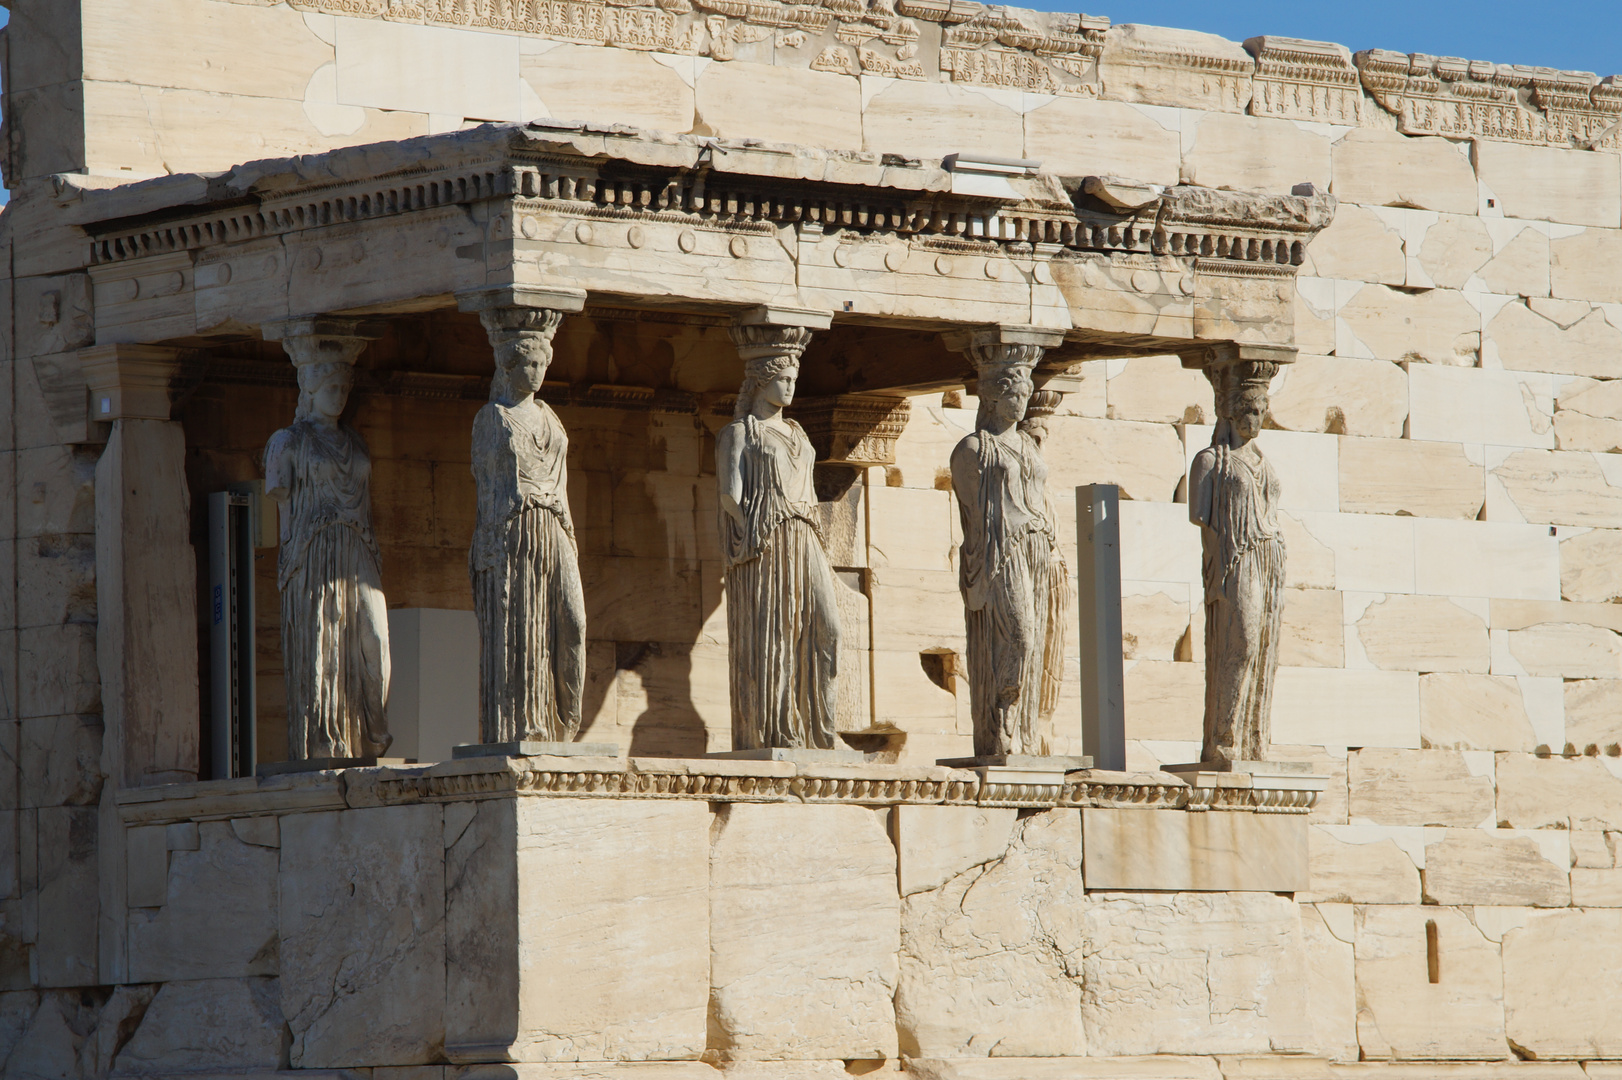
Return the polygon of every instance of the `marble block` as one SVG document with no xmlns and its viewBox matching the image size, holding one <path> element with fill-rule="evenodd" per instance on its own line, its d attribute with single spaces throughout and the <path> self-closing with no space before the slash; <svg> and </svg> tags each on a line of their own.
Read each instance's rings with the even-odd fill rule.
<svg viewBox="0 0 1622 1080">
<path fill-rule="evenodd" d="M 1622 1034 L 1616 1023 L 1616 1003 L 1622 994 L 1622 911 L 1601 909 L 1541 913 L 1503 935 L 1504 1003 L 1506 1034 L 1512 1044 L 1539 1059 L 1622 1058 Z"/>
<path fill-rule="evenodd" d="M 279 1007 L 277 980 L 260 978 L 166 982 L 160 987 L 126 1043 L 117 1053 L 113 1075 L 163 1077 L 200 1072 L 217 1075 L 260 1070 L 274 1070 L 284 1064 L 282 1039 L 283 1019 Z"/>
<path fill-rule="evenodd" d="M 1262 893 L 1090 892 L 1085 910 L 1082 1013 L 1090 1057 L 1159 1054 L 1213 1055 L 1304 1051 L 1309 1037 L 1305 951 L 1298 907 L 1290 898 Z"/>
<path fill-rule="evenodd" d="M 195 825 L 199 841 L 195 849 L 169 851 L 163 906 L 132 910 L 128 917 L 128 971 L 132 981 L 203 980 L 277 974 L 278 965 L 278 854 L 274 848 L 244 841 L 229 821 L 206 821 Z M 275 818 L 254 818 L 245 821 L 275 823 Z"/>
<path fill-rule="evenodd" d="M 547 1062 L 695 1058 L 703 1050 L 709 963 L 707 881 L 709 810 L 704 803 L 682 801 L 492 800 L 447 807 L 447 1057 L 459 1063 L 514 1061 Z"/>
<path fill-rule="evenodd" d="M 279 888 L 281 1007 L 291 1031 L 290 1061 L 295 1068 L 345 1068 L 381 1064 L 425 1064 L 439 1053 L 444 1040 L 445 980 L 445 885 L 442 811 L 436 803 L 287 815 L 283 820 Z"/>
<path fill-rule="evenodd" d="M 909 885 L 915 886 L 902 905 L 900 976 L 895 997 L 900 1053 L 912 1057 L 963 1057 L 1078 1056 L 1086 1052 L 1080 1009 L 1085 897 L 1080 870 L 1081 843 L 1080 816 L 1074 809 L 1049 810 L 1015 821 L 1016 810 L 981 810 L 959 807 L 905 807 L 896 829 L 904 867 L 912 863 Z M 922 888 L 919 861 L 929 861 L 929 887 Z M 937 841 L 953 858 L 930 857 Z"/>
<path fill-rule="evenodd" d="M 1089 890 L 1153 890 L 1207 892 L 1293 892 L 1306 890 L 1309 884 L 1306 817 L 1299 815 L 1269 815 L 1128 808 L 1088 808 L 1081 811 L 1084 843 L 1083 878 Z"/>
<path fill-rule="evenodd" d="M 731 1060 L 895 1058 L 897 1051 L 894 1005 L 900 928 L 895 853 L 877 812 L 856 806 L 733 803 L 725 806 L 716 820 L 710 859 L 710 1047 Z"/>
<path fill-rule="evenodd" d="M 1356 907 L 1354 955 L 1361 1010 L 1358 1020 L 1359 1042 L 1364 1059 L 1435 1060 L 1477 1060 L 1505 1058 L 1503 991 L 1505 981 L 1498 944 L 1485 936 L 1464 912 L 1451 908 L 1415 905 L 1373 905 Z M 1436 981 L 1431 981 L 1430 944 L 1433 936 Z"/>
</svg>

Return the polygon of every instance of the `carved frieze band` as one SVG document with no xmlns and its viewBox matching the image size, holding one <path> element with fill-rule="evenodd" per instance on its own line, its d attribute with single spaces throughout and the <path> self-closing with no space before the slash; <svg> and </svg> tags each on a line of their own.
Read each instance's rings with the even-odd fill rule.
<svg viewBox="0 0 1622 1080">
<path fill-rule="evenodd" d="M 715 801 L 847 803 L 866 805 L 929 804 L 1007 806 L 1026 808 L 1088 807 L 1220 810 L 1279 813 L 1308 813 L 1317 799 L 1317 791 L 1258 788 L 1198 789 L 1172 783 L 1129 783 L 1072 775 L 1055 784 L 1001 782 L 990 776 L 960 774 L 944 779 L 905 777 L 753 776 L 598 769 L 564 770 L 538 769 L 440 776 L 380 777 L 363 788 L 350 784 L 351 805 L 392 805 L 401 803 L 486 798 L 506 794 L 554 797 L 644 798 L 685 798 Z"/>
<path fill-rule="evenodd" d="M 1254 62 L 1180 43 L 1106 37 L 1108 18 L 1031 11 L 952 0 L 810 0 L 320 0 L 289 0 L 298 11 L 524 34 L 583 44 L 707 57 L 719 61 L 747 59 L 842 74 L 954 83 L 1062 96 L 1111 96 L 1099 67 L 1156 69 L 1169 84 L 1225 110 L 1359 127 L 1377 106 L 1396 116 L 1402 132 L 1610 149 L 1622 148 L 1622 85 L 1585 73 L 1373 50 L 1356 54 L 1337 44 L 1266 35 L 1244 42 Z"/>
<path fill-rule="evenodd" d="M 1145 774 L 1070 774 L 1060 783 L 1009 783 L 971 772 L 894 769 L 898 775 L 886 776 L 880 766 L 862 776 L 812 775 L 740 775 L 736 772 L 640 769 L 634 761 L 625 766 L 535 767 L 521 761 L 492 760 L 488 771 L 439 772 L 431 769 L 374 768 L 294 775 L 263 781 L 246 778 L 121 791 L 120 815 L 127 824 L 157 824 L 203 817 L 235 817 L 319 809 L 334 809 L 516 797 L 640 799 L 688 799 L 721 802 L 791 802 L 879 806 L 912 804 L 1057 808 L 1122 808 L 1300 814 L 1311 811 L 1317 791 L 1267 788 L 1197 788 Z"/>
</svg>

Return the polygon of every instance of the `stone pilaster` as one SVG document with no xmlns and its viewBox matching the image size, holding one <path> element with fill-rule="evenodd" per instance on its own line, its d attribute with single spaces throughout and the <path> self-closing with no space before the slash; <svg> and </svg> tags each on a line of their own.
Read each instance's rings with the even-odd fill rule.
<svg viewBox="0 0 1622 1080">
<path fill-rule="evenodd" d="M 127 971 L 126 847 L 115 803 L 116 789 L 198 778 L 200 726 L 197 637 L 196 562 L 189 535 L 191 504 L 185 477 L 185 438 L 180 424 L 170 419 L 170 384 L 180 369 L 176 350 L 142 345 L 112 345 L 81 349 L 77 357 L 90 393 L 91 420 L 111 427 L 95 471 L 97 648 L 103 718 L 102 770 L 107 779 L 96 816 L 95 908 L 83 887 L 67 908 L 91 914 L 87 920 L 72 920 L 72 940 L 56 939 L 48 928 L 69 926 L 60 920 L 42 920 L 38 949 L 53 962 L 40 972 L 43 985 L 82 985 L 91 970 L 103 984 L 124 981 Z"/>
<path fill-rule="evenodd" d="M 98 656 L 104 709 L 106 773 L 116 787 L 197 779 L 199 726 L 196 629 L 195 556 L 188 537 L 191 508 L 184 471 L 185 441 L 181 425 L 170 419 L 169 383 L 180 370 L 176 350 L 140 345 L 112 345 L 80 350 L 79 359 L 91 396 L 91 416 L 113 427 L 96 469 Z"/>
</svg>

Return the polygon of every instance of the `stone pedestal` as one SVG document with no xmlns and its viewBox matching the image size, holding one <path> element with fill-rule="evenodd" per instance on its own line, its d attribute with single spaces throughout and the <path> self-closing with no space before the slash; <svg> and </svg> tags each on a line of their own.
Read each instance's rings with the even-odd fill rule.
<svg viewBox="0 0 1622 1080">
<path fill-rule="evenodd" d="M 619 757 L 624 755 L 619 745 L 608 743 L 581 743 L 550 741 L 523 740 L 495 743 L 464 744 L 453 747 L 453 760 L 491 756 L 506 757 Z"/>
<path fill-rule="evenodd" d="M 804 748 L 758 748 L 752 749 L 710 753 L 705 758 L 726 760 L 791 762 L 803 764 L 867 764 L 876 756 L 859 751 L 851 750 Z"/>
<path fill-rule="evenodd" d="M 288 774 L 384 765 L 404 765 L 406 760 L 399 758 L 380 758 L 376 756 L 337 758 L 314 758 L 292 761 L 257 764 L 255 774 L 259 777 L 269 777 Z"/>
<path fill-rule="evenodd" d="M 984 767 L 1000 767 L 1048 772 L 1057 771 L 1064 773 L 1092 769 L 1094 764 L 1091 755 L 1071 756 L 1031 755 L 1026 754 L 1000 754 L 957 758 L 938 759 L 937 764 L 951 768 L 974 769 Z"/>
<path fill-rule="evenodd" d="M 1163 765 L 1161 770 L 1181 775 L 1186 772 L 1206 772 L 1244 774 L 1259 776 L 1270 776 L 1311 775 L 1313 770 L 1309 762 L 1242 761 L 1221 761 Z"/>
<path fill-rule="evenodd" d="M 1220 808 L 1236 798 L 1241 799 L 1248 805 L 1254 802 L 1253 791 L 1266 791 L 1266 801 L 1279 807 L 1310 808 L 1328 784 L 1330 777 L 1312 775 L 1310 763 L 1241 761 L 1162 766 L 1162 771 L 1181 778 L 1191 789 L 1188 805 L 1190 809 Z"/>
</svg>

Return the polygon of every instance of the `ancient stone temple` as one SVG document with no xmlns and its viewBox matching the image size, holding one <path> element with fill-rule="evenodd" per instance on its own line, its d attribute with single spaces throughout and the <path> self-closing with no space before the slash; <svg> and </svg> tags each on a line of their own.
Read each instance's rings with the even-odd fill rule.
<svg viewBox="0 0 1622 1080">
<path fill-rule="evenodd" d="M 0 502 L 0 1074 L 19 1080 L 709 1080 L 1070 1080 L 1615 1080 L 1622 1072 L 1622 84 L 1593 75 L 1259 36 L 1247 40 L 946 0 L 13 0 L 4 42 Z"/>
</svg>

